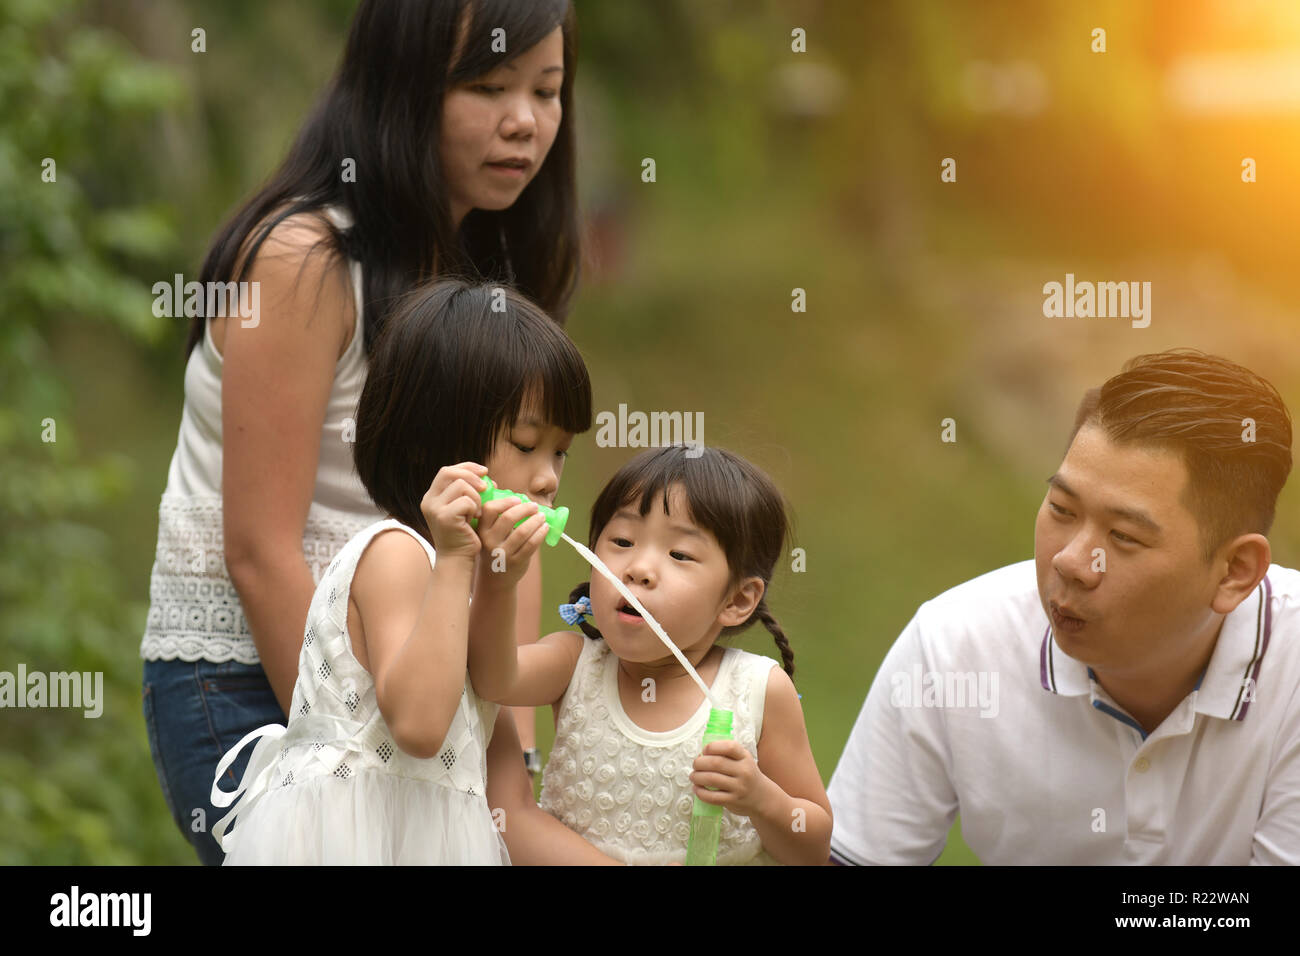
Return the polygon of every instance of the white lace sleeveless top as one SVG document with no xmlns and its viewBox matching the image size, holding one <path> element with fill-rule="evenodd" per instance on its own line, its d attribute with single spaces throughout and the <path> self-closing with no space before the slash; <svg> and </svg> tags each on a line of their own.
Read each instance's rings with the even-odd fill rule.
<svg viewBox="0 0 1300 956">
<path fill-rule="evenodd" d="M 437 756 L 423 760 L 397 748 L 377 703 L 373 679 L 353 654 L 347 620 L 351 584 L 361 556 L 374 537 L 389 529 L 399 529 L 415 537 L 423 546 L 433 567 L 437 555 L 427 540 L 398 520 L 385 518 L 354 536 L 328 566 L 311 600 L 287 728 L 271 724 L 247 735 L 223 760 L 232 761 L 242 747 L 260 738 L 238 789 L 227 795 L 219 806 L 241 798 L 225 827 L 263 795 L 325 775 L 347 779 L 358 773 L 371 772 L 425 780 L 480 799 L 484 818 L 490 817 L 486 802 L 486 752 L 500 707 L 477 697 L 466 674 L 458 708 Z"/>
<path fill-rule="evenodd" d="M 543 774 L 540 806 L 609 856 L 629 864 L 660 865 L 685 862 L 694 792 L 688 776 L 699 753 L 709 711 L 707 700 L 684 725 L 668 732 L 651 732 L 636 726 L 623 710 L 617 686 L 617 659 L 603 640 L 586 639 L 575 672 L 558 710 L 555 742 Z M 757 742 L 761 735 L 766 686 L 773 659 L 727 647 L 711 690 L 721 708 L 733 710 L 733 735 L 757 760 Z M 723 810 L 717 865 L 774 864 L 750 819 Z"/>
<path fill-rule="evenodd" d="M 156 556 L 151 575 L 150 606 L 140 652 L 143 659 L 255 663 L 260 661 L 240 601 L 227 572 L 224 555 L 222 495 L 222 358 L 212 339 L 208 322 L 202 342 L 189 354 L 184 383 L 185 397 L 177 445 L 160 505 Z M 366 374 L 361 263 L 349 262 L 355 301 L 356 323 L 350 343 L 337 364 L 322 429 L 315 487 L 302 539 L 303 554 L 316 584 L 329 561 L 355 533 L 382 517 L 354 471 L 351 442 L 357 407 Z M 340 207 L 325 210 L 340 229 L 350 226 L 350 215 Z M 262 316 L 261 321 L 274 321 L 274 316 Z"/>
</svg>

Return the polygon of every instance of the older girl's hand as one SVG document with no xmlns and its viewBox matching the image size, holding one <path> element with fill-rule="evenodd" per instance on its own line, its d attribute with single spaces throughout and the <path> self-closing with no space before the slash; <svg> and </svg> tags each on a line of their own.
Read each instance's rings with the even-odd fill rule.
<svg viewBox="0 0 1300 956">
<path fill-rule="evenodd" d="M 421 511 L 426 521 L 439 559 L 456 557 L 474 560 L 480 549 L 479 537 L 469 523 L 471 519 L 478 518 L 484 508 L 479 494 L 488 487 L 481 477 L 487 474 L 487 467 L 470 461 L 439 469 L 421 503 Z"/>
</svg>

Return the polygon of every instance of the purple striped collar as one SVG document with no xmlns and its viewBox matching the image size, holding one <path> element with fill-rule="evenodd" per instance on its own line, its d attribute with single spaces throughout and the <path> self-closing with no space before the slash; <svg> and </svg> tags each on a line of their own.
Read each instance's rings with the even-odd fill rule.
<svg viewBox="0 0 1300 956">
<path fill-rule="evenodd" d="M 1224 719 L 1243 720 L 1259 690 L 1262 663 L 1270 641 L 1272 625 L 1272 587 L 1266 575 L 1253 596 L 1245 600 L 1225 618 L 1209 664 L 1195 693 L 1195 711 Z M 1063 653 L 1057 645 L 1049 622 L 1044 632 L 1040 647 L 1040 683 L 1045 690 L 1063 696 L 1077 696 L 1090 693 L 1092 682 L 1087 666 Z"/>
</svg>

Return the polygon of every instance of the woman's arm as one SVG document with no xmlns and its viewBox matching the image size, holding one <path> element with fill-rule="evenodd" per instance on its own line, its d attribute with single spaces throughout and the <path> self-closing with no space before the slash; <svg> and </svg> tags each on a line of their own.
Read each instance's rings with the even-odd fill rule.
<svg viewBox="0 0 1300 956">
<path fill-rule="evenodd" d="M 303 555 L 302 537 L 314 491 L 324 417 L 338 358 L 355 319 L 346 269 L 319 250 L 307 256 L 308 248 L 325 234 L 323 225 L 308 216 L 293 216 L 278 225 L 262 245 L 247 280 L 259 283 L 259 313 L 247 328 L 237 317 L 224 322 L 222 385 L 222 482 L 226 565 L 248 621 L 261 662 L 282 709 L 287 713 L 292 697 L 307 614 L 315 585 Z"/>
<path fill-rule="evenodd" d="M 498 717 L 487 754 L 487 799 L 504 837 L 513 865 L 622 865 L 603 854 L 580 836 L 540 808 L 534 800 L 532 786 L 524 767 L 519 741 L 509 712 L 503 708 Z"/>
</svg>

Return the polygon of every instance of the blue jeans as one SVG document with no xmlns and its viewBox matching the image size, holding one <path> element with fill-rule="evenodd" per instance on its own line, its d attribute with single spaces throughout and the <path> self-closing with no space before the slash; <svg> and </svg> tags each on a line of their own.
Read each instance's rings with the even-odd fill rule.
<svg viewBox="0 0 1300 956">
<path fill-rule="evenodd" d="M 195 847 L 202 864 L 220 865 L 225 855 L 210 834 L 213 826 L 230 809 L 213 807 L 210 800 L 217 762 L 249 732 L 268 723 L 288 723 L 260 664 L 173 661 L 144 661 L 142 700 L 151 753 L 168 808 L 185 838 Z M 247 747 L 222 776 L 221 789 L 233 792 L 241 778 L 253 748 Z"/>
</svg>

